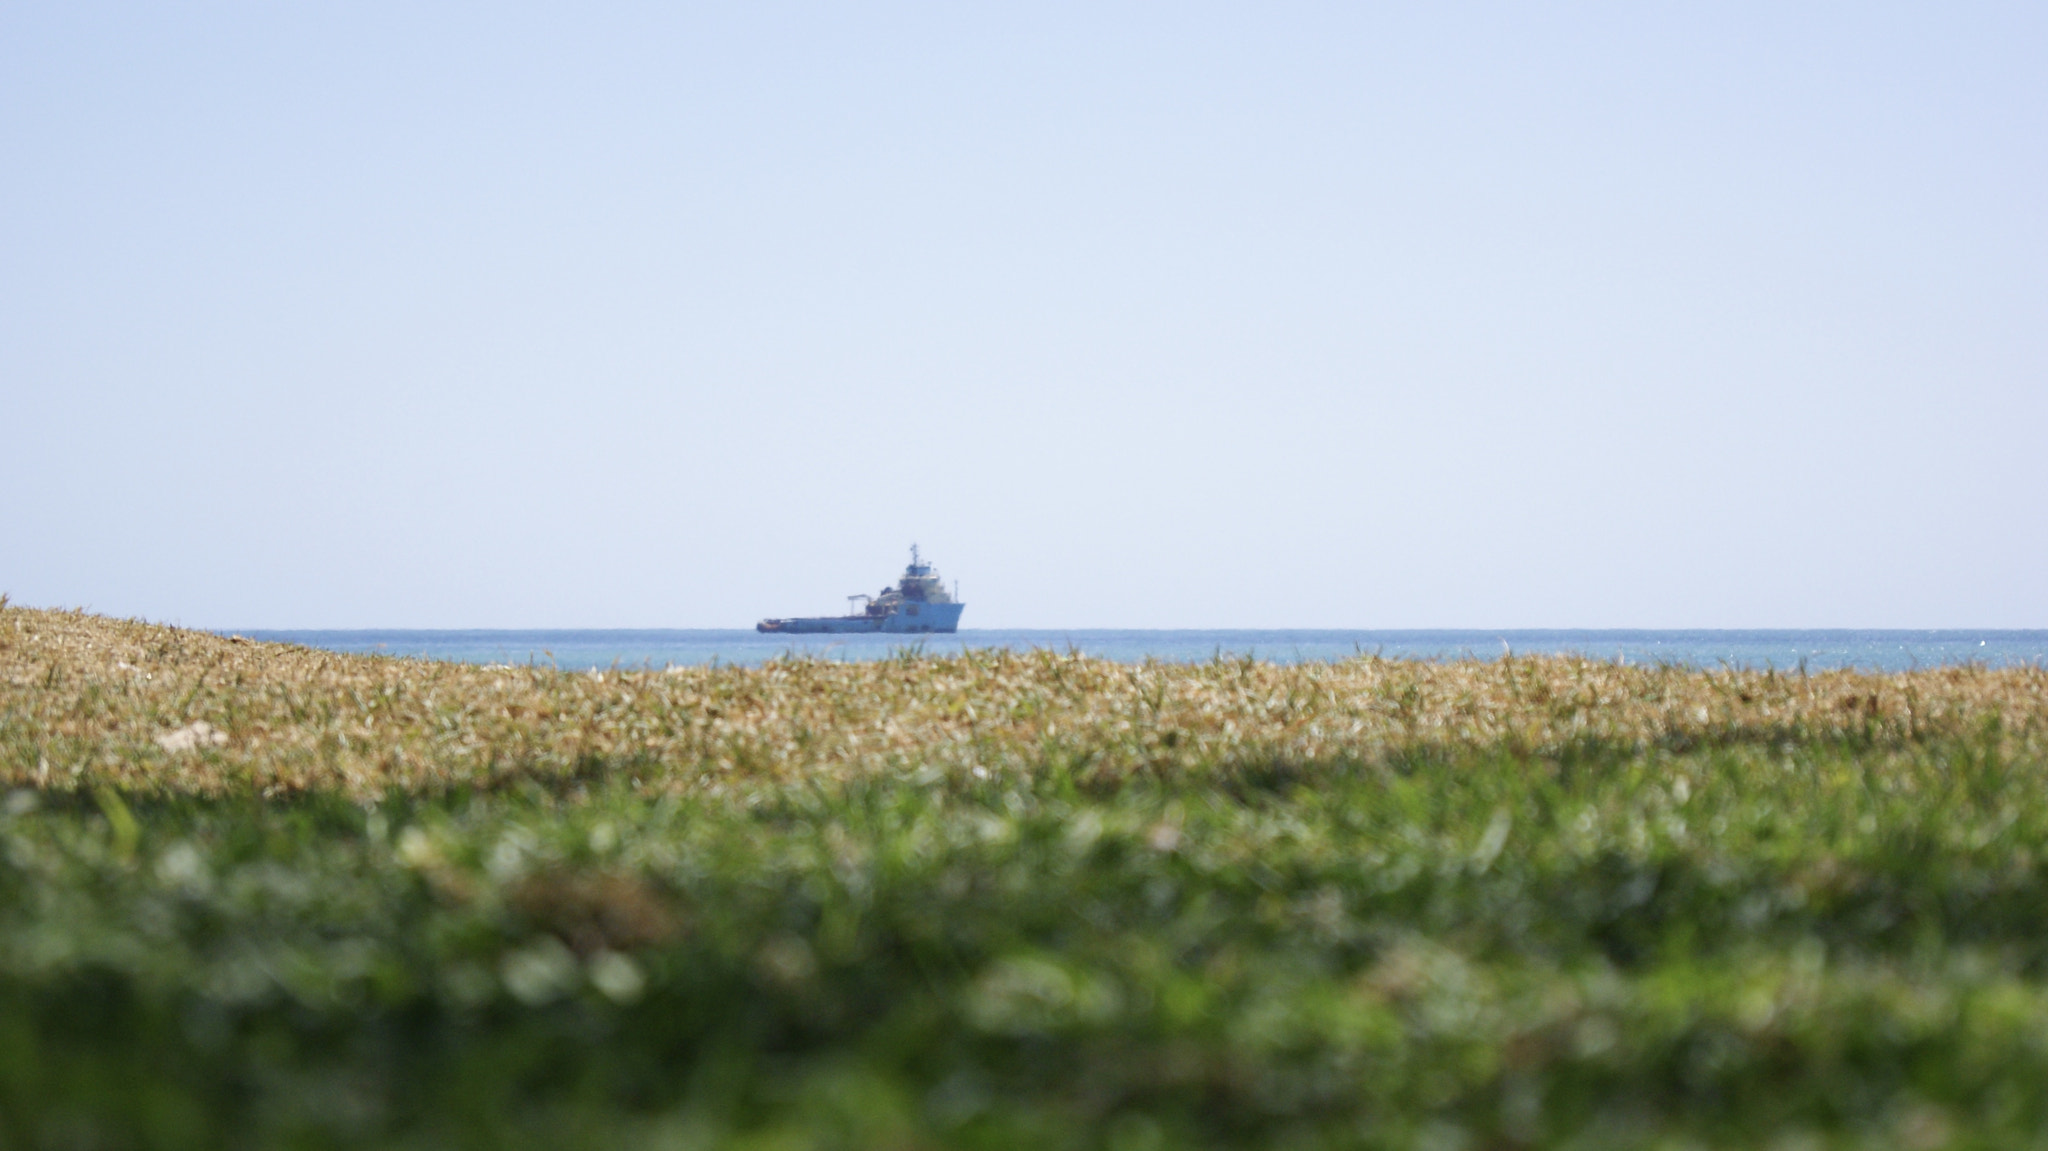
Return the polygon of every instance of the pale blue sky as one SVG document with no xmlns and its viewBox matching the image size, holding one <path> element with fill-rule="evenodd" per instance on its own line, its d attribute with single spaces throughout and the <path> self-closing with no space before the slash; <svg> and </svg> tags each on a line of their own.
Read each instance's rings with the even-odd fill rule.
<svg viewBox="0 0 2048 1151">
<path fill-rule="evenodd" d="M 913 538 L 963 588 L 967 626 L 2048 626 L 2048 9 L 2038 4 L 1072 5 L 103 4 L 0 3 L 0 588 L 16 599 L 208 626 L 746 626 L 762 615 L 831 611 L 895 575 Z"/>
</svg>

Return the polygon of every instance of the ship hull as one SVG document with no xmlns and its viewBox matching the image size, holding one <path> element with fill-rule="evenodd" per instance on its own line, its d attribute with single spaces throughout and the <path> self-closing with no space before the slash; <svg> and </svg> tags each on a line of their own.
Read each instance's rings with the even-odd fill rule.
<svg viewBox="0 0 2048 1151">
<path fill-rule="evenodd" d="M 920 603 L 912 602 L 901 606 L 897 611 L 885 618 L 881 631 L 896 633 L 952 633 L 957 631 L 959 619 L 965 604 L 955 603 Z"/>
<path fill-rule="evenodd" d="M 908 603 L 895 612 L 882 616 L 819 617 L 761 620 L 756 630 L 764 633 L 811 634 L 883 633 L 900 634 L 956 633 L 964 604 Z"/>
<path fill-rule="evenodd" d="M 766 619 L 757 623 L 757 631 L 765 633 L 814 634 L 825 633 L 856 633 L 877 632 L 881 630 L 881 620 L 862 617 L 828 617 L 816 618 Z"/>
</svg>

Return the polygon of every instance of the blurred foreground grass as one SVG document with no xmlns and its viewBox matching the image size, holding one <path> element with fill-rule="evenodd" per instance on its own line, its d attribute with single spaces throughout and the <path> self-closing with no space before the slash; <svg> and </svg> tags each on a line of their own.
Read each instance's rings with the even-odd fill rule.
<svg viewBox="0 0 2048 1151">
<path fill-rule="evenodd" d="M 0 608 L 0 1147 L 546 1146 L 551 1147 L 2010 1147 L 2048 1144 L 2048 673 L 1949 667 L 1902 675 L 1711 673 L 1566 660 L 1128 666 L 1042 653 L 592 675 L 343 656 L 80 615 Z"/>
</svg>

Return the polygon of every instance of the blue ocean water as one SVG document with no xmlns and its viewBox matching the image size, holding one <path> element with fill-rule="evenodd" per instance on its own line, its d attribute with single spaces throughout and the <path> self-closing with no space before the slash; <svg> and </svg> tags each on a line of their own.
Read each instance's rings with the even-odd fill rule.
<svg viewBox="0 0 2048 1151">
<path fill-rule="evenodd" d="M 1363 653 L 1405 659 L 1497 658 L 1503 654 L 1578 654 L 1604 660 L 1703 667 L 1904 669 L 1962 663 L 2048 666 L 2048 631 L 1764 630 L 1033 630 L 973 629 L 950 635 L 767 635 L 748 630 L 631 630 L 247 630 L 246 636 L 337 650 L 479 663 L 544 664 L 568 669 L 639 668 L 709 664 L 755 665 L 786 654 L 853 661 L 886 658 L 911 649 L 938 654 L 988 648 L 1069 650 L 1120 661 L 1191 661 L 1249 657 L 1278 663 L 1343 660 Z"/>
</svg>

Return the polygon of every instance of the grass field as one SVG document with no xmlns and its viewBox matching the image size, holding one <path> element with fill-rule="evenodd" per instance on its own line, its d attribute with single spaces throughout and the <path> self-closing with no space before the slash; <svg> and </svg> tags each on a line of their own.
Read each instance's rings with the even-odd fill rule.
<svg viewBox="0 0 2048 1151">
<path fill-rule="evenodd" d="M 188 1147 L 1031 1148 L 2048 1147 L 2048 671 L 1942 668 L 1897 675 L 1706 672 L 1545 658 L 1448 663 L 1122 665 L 1045 652 L 593 675 L 343 656 L 77 614 L 0 609 L 0 1148 Z"/>
</svg>

